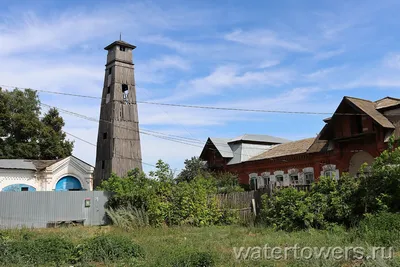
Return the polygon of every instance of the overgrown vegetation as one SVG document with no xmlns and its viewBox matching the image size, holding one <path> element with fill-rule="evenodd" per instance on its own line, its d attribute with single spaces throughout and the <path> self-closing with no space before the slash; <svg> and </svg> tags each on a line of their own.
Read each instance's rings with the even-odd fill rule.
<svg viewBox="0 0 400 267">
<path fill-rule="evenodd" d="M 107 235 L 101 234 L 91 238 L 83 238 L 74 243 L 69 236 L 41 235 L 37 236 L 32 232 L 25 230 L 20 232 L 16 237 L 8 234 L 12 231 L 0 232 L 0 265 L 5 266 L 15 265 L 16 266 L 63 266 L 67 264 L 74 264 L 85 265 L 95 263 L 101 263 L 134 262 L 139 258 L 143 258 L 144 254 L 143 249 L 126 236 L 122 235 Z"/>
<path fill-rule="evenodd" d="M 301 229 L 310 228 L 326 229 L 335 224 L 340 224 L 349 227 L 358 223 L 362 218 L 385 211 L 390 212 L 400 212 L 400 149 L 392 138 L 388 149 L 381 154 L 375 161 L 372 166 L 363 166 L 360 176 L 356 178 L 345 174 L 338 180 L 327 177 L 320 177 L 320 180 L 312 186 L 310 192 L 299 192 L 295 189 L 291 188 L 284 189 L 276 192 L 271 196 L 263 195 L 263 208 L 260 220 L 266 224 L 279 229 L 292 231 Z"/>
<path fill-rule="evenodd" d="M 359 227 L 348 230 L 342 227 L 334 227 L 328 230 L 317 230 L 297 231 L 289 233 L 264 227 L 218 226 L 202 227 L 149 227 L 131 231 L 125 231 L 113 226 L 99 227 L 81 227 L 50 229 L 16 230 L 0 231 L 2 238 L 1 246 L 13 244 L 18 250 L 12 254 L 6 254 L 8 250 L 0 249 L 0 266 L 109 266 L 174 267 L 188 266 L 205 267 L 240 266 L 288 266 L 305 267 L 374 266 L 378 267 L 399 266 L 398 249 L 400 238 L 398 234 L 390 235 L 390 224 L 395 222 L 395 228 L 400 220 L 400 214 L 378 214 L 363 220 Z M 296 260 L 292 258 L 277 260 L 236 260 L 233 251 L 233 247 L 245 247 L 264 246 L 266 243 L 271 247 L 292 247 L 296 244 L 300 247 L 361 247 L 368 249 L 374 246 L 388 246 L 393 245 L 395 250 L 395 260 L 367 260 L 363 261 L 348 259 L 336 260 L 331 257 L 327 259 Z M 382 222 L 386 234 L 376 235 Z M 25 248 L 31 248 L 34 243 L 37 247 L 31 250 Z"/>
<path fill-rule="evenodd" d="M 232 182 L 234 175 L 223 175 L 221 180 L 217 178 L 210 173 L 201 168 L 198 160 L 194 158 L 190 161 L 186 161 L 186 171 L 175 179 L 169 165 L 161 161 L 157 163 L 156 170 L 150 173 L 148 177 L 137 170 L 130 171 L 126 177 L 120 177 L 113 175 L 107 180 L 102 183 L 101 188 L 106 191 L 114 192 L 108 203 L 108 214 L 113 223 L 126 229 L 150 225 L 158 226 L 163 225 L 182 225 L 203 226 L 226 223 L 235 221 L 238 214 L 218 209 L 217 200 L 213 195 L 219 192 L 219 188 L 225 191 L 230 189 L 239 190 Z M 200 169 L 196 171 L 199 166 Z"/>
</svg>

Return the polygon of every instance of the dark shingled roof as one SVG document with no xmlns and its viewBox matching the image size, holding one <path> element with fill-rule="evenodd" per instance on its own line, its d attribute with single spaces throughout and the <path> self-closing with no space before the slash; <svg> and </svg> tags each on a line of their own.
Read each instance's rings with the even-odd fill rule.
<svg viewBox="0 0 400 267">
<path fill-rule="evenodd" d="M 306 153 L 315 140 L 315 138 L 306 138 L 308 139 L 304 139 L 277 145 L 275 146 L 269 150 L 261 154 L 251 158 L 248 161 L 267 159 L 285 156 L 295 155 L 299 154 Z"/>
<path fill-rule="evenodd" d="M 375 103 L 368 100 L 361 99 L 350 97 L 346 97 L 344 98 L 353 104 L 362 111 L 368 115 L 383 127 L 385 128 L 389 128 L 393 129 L 395 128 L 393 124 L 383 115 L 378 111 L 376 110 Z"/>
<path fill-rule="evenodd" d="M 133 49 L 134 49 L 137 47 L 121 40 L 117 40 L 119 41 L 116 41 L 112 43 L 104 48 L 106 50 L 108 50 L 117 45 L 119 45 Z"/>
</svg>

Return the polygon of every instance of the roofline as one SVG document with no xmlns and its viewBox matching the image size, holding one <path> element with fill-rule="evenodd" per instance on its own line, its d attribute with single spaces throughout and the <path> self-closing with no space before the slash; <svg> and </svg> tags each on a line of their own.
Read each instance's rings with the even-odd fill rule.
<svg viewBox="0 0 400 267">
<path fill-rule="evenodd" d="M 84 161 L 73 155 L 72 155 L 68 157 L 72 157 L 89 166 L 93 168 L 94 168 L 96 167 Z M 55 164 L 58 162 L 54 163 Z M 68 158 L 67 156 L 66 158 Z"/>
<path fill-rule="evenodd" d="M 370 100 L 360 98 L 348 96 L 344 96 L 342 100 L 344 99 L 348 99 L 348 98 L 360 100 L 365 101 L 372 103 L 376 103 Z"/>
<path fill-rule="evenodd" d="M 118 41 L 115 41 L 104 48 L 104 50 L 108 50 L 117 45 L 122 45 L 129 48 L 134 49 L 137 47 L 135 46 L 130 44 L 122 41 L 120 40 L 116 40 Z"/>
<path fill-rule="evenodd" d="M 399 100 L 400 102 L 400 98 L 390 97 L 392 96 L 388 96 L 384 97 L 373 102 L 375 102 L 375 103 L 388 98 L 394 100 Z"/>
</svg>

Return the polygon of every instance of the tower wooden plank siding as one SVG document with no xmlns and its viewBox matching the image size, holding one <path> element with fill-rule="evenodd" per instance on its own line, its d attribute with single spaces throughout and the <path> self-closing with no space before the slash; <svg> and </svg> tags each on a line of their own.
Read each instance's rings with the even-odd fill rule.
<svg viewBox="0 0 400 267">
<path fill-rule="evenodd" d="M 138 114 L 136 100 L 133 57 L 132 52 L 136 47 L 123 41 L 119 40 L 112 43 L 105 48 L 108 52 L 105 72 L 104 85 L 101 104 L 99 128 L 98 133 L 96 161 L 94 180 L 94 186 L 100 185 L 101 181 L 109 178 L 111 173 L 115 173 L 119 176 L 124 176 L 129 171 L 136 168 L 142 170 L 141 157 L 141 151 L 138 121 Z"/>
</svg>

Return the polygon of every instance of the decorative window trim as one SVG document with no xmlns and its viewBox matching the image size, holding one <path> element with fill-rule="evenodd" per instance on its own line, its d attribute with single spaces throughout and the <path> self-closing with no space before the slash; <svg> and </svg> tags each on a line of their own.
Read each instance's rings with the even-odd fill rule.
<svg viewBox="0 0 400 267">
<path fill-rule="evenodd" d="M 328 171 L 332 171 L 336 170 L 336 165 L 332 164 L 326 164 L 328 165 L 324 165 L 322 168 L 323 172 Z"/>
</svg>

